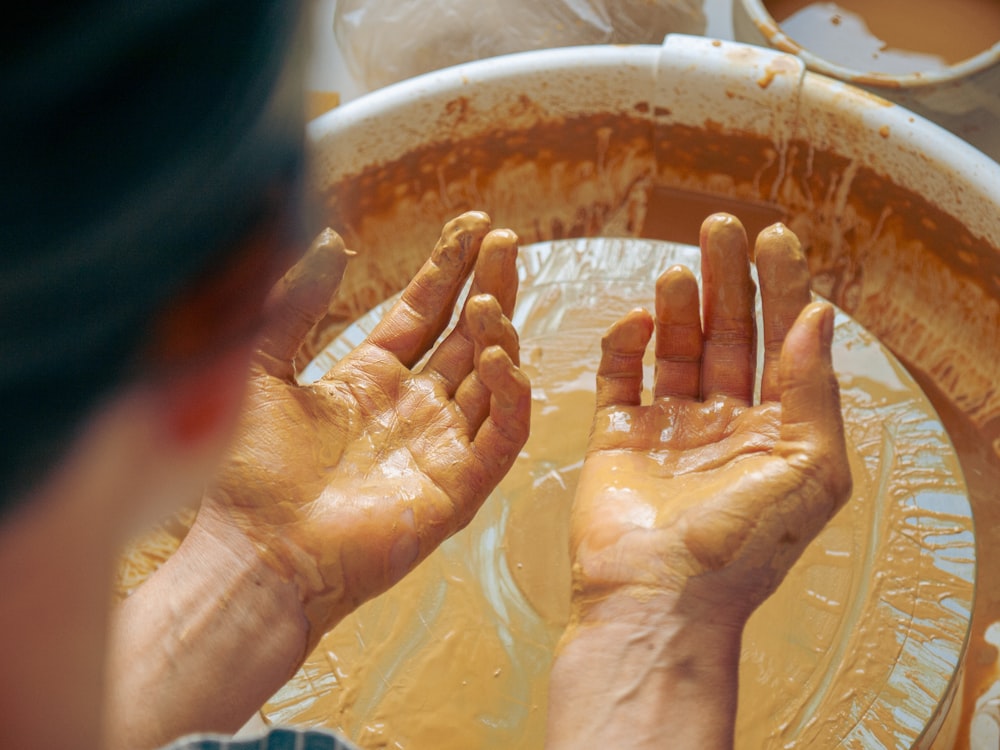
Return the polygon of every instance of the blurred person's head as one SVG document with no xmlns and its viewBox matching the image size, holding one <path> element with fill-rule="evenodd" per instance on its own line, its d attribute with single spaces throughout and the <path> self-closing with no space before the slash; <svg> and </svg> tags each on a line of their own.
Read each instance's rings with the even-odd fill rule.
<svg viewBox="0 0 1000 750">
<path fill-rule="evenodd" d="M 100 744 L 103 680 L 113 574 L 122 540 L 158 503 L 194 500 L 232 436 L 247 378 L 249 358 L 264 296 L 296 246 L 296 210 L 303 157 L 302 80 L 291 48 L 299 20 L 297 2 L 244 2 L 228 0 L 86 1 L 21 4 L 5 15 L 0 37 L 0 251 L 0 411 L 4 434 L 0 458 L 0 659 L 0 746 L 97 748 Z"/>
<path fill-rule="evenodd" d="M 296 3 L 175 0 L 171 2 L 120 1 L 31 4 L 5 20 L 0 66 L 0 96 L 6 104 L 0 127 L 0 243 L 0 408 L 5 435 L 0 456 L 0 520 L 66 459 L 100 415 L 125 398 L 133 415 L 122 420 L 153 420 L 148 428 L 163 438 L 162 455 L 222 442 L 242 392 L 241 373 L 264 294 L 280 265 L 280 251 L 292 247 L 302 159 L 301 75 L 290 47 L 299 20 Z M 191 461 L 191 482 L 200 481 L 194 466 L 211 462 Z M 168 473 L 187 471 L 175 463 Z"/>
</svg>

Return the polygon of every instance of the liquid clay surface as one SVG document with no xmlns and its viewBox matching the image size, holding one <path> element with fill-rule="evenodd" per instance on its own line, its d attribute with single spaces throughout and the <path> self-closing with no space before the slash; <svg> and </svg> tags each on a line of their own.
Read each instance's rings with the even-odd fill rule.
<svg viewBox="0 0 1000 750">
<path fill-rule="evenodd" d="M 987 50 L 1000 40 L 1000 5 L 992 0 L 951 0 L 947 3 L 931 0 L 842 0 L 838 2 L 814 2 L 810 0 L 765 0 L 767 9 L 791 38 L 817 56 L 858 71 L 900 74 L 944 69 Z"/>
<path fill-rule="evenodd" d="M 366 748 L 541 748 L 544 740 L 547 676 L 555 643 L 569 613 L 568 517 L 591 422 L 601 332 L 635 305 L 651 308 L 654 278 L 677 261 L 699 272 L 696 248 L 650 240 L 594 239 L 539 243 L 520 250 L 521 290 L 513 321 L 521 334 L 522 362 L 533 383 L 532 434 L 514 467 L 466 530 L 453 537 L 394 589 L 358 610 L 324 638 L 297 675 L 264 708 L 269 721 L 332 727 Z M 956 456 L 933 408 L 904 368 L 861 326 L 838 311 L 833 357 L 840 381 L 855 487 L 854 496 L 808 549 L 777 592 L 751 619 L 744 640 L 737 735 L 740 748 L 831 747 L 846 739 L 847 746 L 908 747 L 915 744 L 950 692 L 969 629 L 976 562 L 971 513 Z M 385 302 L 354 323 L 303 372 L 303 380 L 313 379 L 362 340 L 387 307 Z"/>
</svg>

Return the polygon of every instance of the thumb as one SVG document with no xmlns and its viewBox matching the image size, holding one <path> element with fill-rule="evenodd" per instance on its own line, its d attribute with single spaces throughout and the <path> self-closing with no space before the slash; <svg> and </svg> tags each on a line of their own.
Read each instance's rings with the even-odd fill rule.
<svg viewBox="0 0 1000 750">
<path fill-rule="evenodd" d="M 264 368 L 272 375 L 289 380 L 295 378 L 293 359 L 309 332 L 326 314 L 343 278 L 348 260 L 354 253 L 346 249 L 342 238 L 330 229 L 325 229 L 315 239 L 304 257 L 286 273 L 271 291 L 266 304 L 266 320 L 258 348 L 265 357 Z"/>
<path fill-rule="evenodd" d="M 830 303 L 814 302 L 803 309 L 788 332 L 781 351 L 779 363 L 779 384 L 782 419 L 780 440 L 794 451 L 804 451 L 806 461 L 822 475 L 823 484 L 840 505 L 850 493 L 851 485 L 838 383 L 833 369 L 831 348 L 833 336 L 834 311 Z"/>
</svg>

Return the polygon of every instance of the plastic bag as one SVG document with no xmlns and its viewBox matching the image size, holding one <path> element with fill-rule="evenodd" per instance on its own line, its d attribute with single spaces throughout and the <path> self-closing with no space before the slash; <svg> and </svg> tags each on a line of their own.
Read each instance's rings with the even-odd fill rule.
<svg viewBox="0 0 1000 750">
<path fill-rule="evenodd" d="M 335 38 L 353 77 L 369 90 L 429 71 L 464 62 L 518 51 L 574 45 L 610 43 L 660 43 L 668 33 L 701 34 L 706 24 L 702 0 L 337 0 L 334 21 Z"/>
</svg>

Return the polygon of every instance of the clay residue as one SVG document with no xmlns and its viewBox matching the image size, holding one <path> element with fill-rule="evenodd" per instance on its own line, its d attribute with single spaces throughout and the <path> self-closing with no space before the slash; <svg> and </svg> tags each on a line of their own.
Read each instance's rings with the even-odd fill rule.
<svg viewBox="0 0 1000 750">
<path fill-rule="evenodd" d="M 1000 571 L 1000 506 L 994 501 L 1000 481 L 1000 390 L 995 387 L 1000 367 L 1000 247 L 978 236 L 932 203 L 936 199 L 899 186 L 868 168 L 873 156 L 862 151 L 853 160 L 801 140 L 783 144 L 781 151 L 768 139 L 651 123 L 638 112 L 559 120 L 519 133 L 498 129 L 457 143 L 444 142 L 418 148 L 396 163 L 376 165 L 341 181 L 324 195 L 328 212 L 320 219 L 343 232 L 360 255 L 350 271 L 330 324 L 314 343 L 318 348 L 359 314 L 401 288 L 428 253 L 444 220 L 471 206 L 488 211 L 498 225 L 511 226 L 527 241 L 586 234 L 641 235 L 671 239 L 675 222 L 660 219 L 660 210 L 675 194 L 692 192 L 711 205 L 712 198 L 749 205 L 773 207 L 798 235 L 809 258 L 815 289 L 832 299 L 880 338 L 921 382 L 947 426 L 969 483 L 969 495 L 977 525 L 977 558 L 983 571 Z M 966 728 L 976 701 L 995 678 L 996 649 L 986 639 L 987 628 L 1000 619 L 1000 575 L 981 576 L 966 667 Z M 310 661 L 309 679 L 319 686 L 335 681 L 338 673 Z M 926 159 L 926 169 L 947 172 L 951 166 Z M 831 114 L 829 128 L 843 128 L 839 115 Z M 955 195 L 952 203 L 968 205 L 969 196 Z M 543 655 L 546 641 L 535 641 Z"/>
<path fill-rule="evenodd" d="M 462 211 L 488 205 L 495 225 L 513 227 L 523 242 L 591 235 L 620 236 L 637 235 L 645 219 L 644 201 L 654 169 L 648 120 L 640 116 L 623 115 L 619 117 L 561 119 L 524 132 L 497 132 L 456 143 L 445 141 L 416 149 L 394 162 L 376 165 L 344 180 L 323 196 L 328 212 L 322 223 L 336 227 L 350 247 L 361 250 L 326 321 L 306 348 L 313 357 L 351 321 L 403 287 L 424 260 L 443 222 Z M 523 189 L 530 185 L 548 185 L 548 190 Z"/>
<path fill-rule="evenodd" d="M 980 430 L 958 406 L 951 402 L 929 376 L 920 373 L 918 380 L 936 405 L 937 411 L 950 434 L 959 453 L 973 506 L 976 534 L 976 551 L 979 571 L 969 653 L 965 661 L 964 691 L 958 709 L 962 715 L 955 750 L 970 748 L 970 729 L 979 698 L 992 688 L 996 694 L 995 684 L 1000 678 L 997 649 L 989 640 L 987 631 L 1000 620 L 1000 576 L 994 572 L 1000 570 L 1000 503 L 996 503 L 997 489 L 1000 485 L 1000 443 L 984 441 Z M 1000 727 L 1000 712 L 986 708 L 987 719 Z"/>
<path fill-rule="evenodd" d="M 954 666 L 967 636 L 975 562 L 972 529 L 956 459 L 929 403 L 886 397 L 914 384 L 901 370 L 894 384 L 889 373 L 843 375 L 844 349 L 839 354 L 845 420 L 854 455 L 855 496 L 807 554 L 767 606 L 784 615 L 785 620 L 769 620 L 763 607 L 748 632 L 759 637 L 751 669 L 745 648 L 740 694 L 768 704 L 756 728 L 761 733 L 745 747 L 836 746 L 844 737 L 844 715 L 857 722 L 852 737 L 878 739 L 872 746 L 918 746 L 914 728 L 922 729 L 952 695 Z M 951 644 L 952 667 L 937 660 L 935 653 L 941 643 Z M 759 698 L 752 690 L 757 673 L 774 682 Z M 859 342 L 840 328 L 836 346 L 857 347 Z M 772 654 L 787 654 L 787 664 L 779 663 Z"/>
<path fill-rule="evenodd" d="M 341 228 L 351 247 L 361 251 L 344 282 L 335 310 L 313 345 L 325 344 L 355 316 L 400 288 L 427 253 L 443 220 L 470 206 L 483 207 L 498 225 L 510 226 L 527 242 L 581 235 L 644 236 L 671 239 L 675 220 L 662 220 L 663 200 L 651 211 L 651 198 L 663 192 L 700 194 L 708 206 L 713 198 L 773 209 L 803 241 L 818 290 L 849 311 L 907 360 L 947 382 L 942 390 L 976 412 L 976 423 L 986 425 L 1000 414 L 1000 393 L 991 386 L 999 366 L 1000 254 L 924 197 L 894 185 L 864 166 L 864 153 L 856 161 L 818 150 L 804 141 L 791 141 L 780 154 L 770 141 L 679 126 L 658 126 L 628 116 L 575 117 L 520 133 L 494 132 L 458 145 L 447 143 L 424 146 L 392 164 L 373 167 L 336 185 L 327 195 L 332 225 Z M 1000 435 L 1000 422 L 992 428 L 990 442 Z"/>
<path fill-rule="evenodd" d="M 970 499 L 980 532 L 976 553 L 983 570 L 1000 570 L 1000 542 L 989 529 L 997 527 L 994 497 L 1000 478 L 1000 390 L 994 385 L 1000 368 L 1000 247 L 973 233 L 933 203 L 944 198 L 959 206 L 968 196 L 922 195 L 894 184 L 868 167 L 875 157 L 863 152 L 852 159 L 801 139 L 777 145 L 768 139 L 665 124 L 636 112 L 556 120 L 519 132 L 498 130 L 453 143 L 424 145 L 396 163 L 378 165 L 342 180 L 326 194 L 329 213 L 324 219 L 348 234 L 350 246 L 361 251 L 365 266 L 355 265 L 359 278 L 345 283 L 339 316 L 329 334 L 385 294 L 398 290 L 426 253 L 443 219 L 469 206 L 487 210 L 498 224 L 511 226 L 527 242 L 557 237 L 606 233 L 613 220 L 614 234 L 672 238 L 672 221 L 663 221 L 654 196 L 679 192 L 757 206 L 774 205 L 803 243 L 817 290 L 848 311 L 921 376 L 938 411 L 957 415 L 947 423 L 970 484 Z M 967 715 L 989 680 L 997 652 L 985 639 L 986 626 L 1000 618 L 1000 591 L 980 590 L 969 649 L 965 702 Z M 828 130 L 868 127 L 839 113 L 826 115 Z M 927 161 L 926 169 L 949 170 L 948 165 Z"/>
<path fill-rule="evenodd" d="M 981 529 L 991 517 L 1000 447 L 1000 393 L 993 384 L 1000 369 L 1000 249 L 974 234 L 924 196 L 890 182 L 866 166 L 872 160 L 863 151 L 854 159 L 822 150 L 802 139 L 777 145 L 766 139 L 646 121 L 622 114 L 572 118 L 517 133 L 498 131 L 463 141 L 460 161 L 453 143 L 420 147 L 404 160 L 344 179 L 327 194 L 332 224 L 353 230 L 351 246 L 360 249 L 370 265 L 365 283 L 389 292 L 403 285 L 396 277 L 426 251 L 420 235 L 432 238 L 451 201 L 481 207 L 529 241 L 573 234 L 602 234 L 609 216 L 617 218 L 615 233 L 670 238 L 675 222 L 663 220 L 654 195 L 684 193 L 759 206 L 775 206 L 803 242 L 816 288 L 868 327 L 928 383 L 937 409 L 960 414 L 953 433 L 964 472 L 970 477 L 970 498 Z M 1000 618 L 1000 594 L 979 596 L 968 664 L 994 665 L 995 649 L 985 641 L 986 625 Z M 1000 545 L 981 536 L 977 553 L 984 570 L 1000 570 Z M 968 707 L 982 686 L 972 678 L 967 683 Z M 443 159 L 450 170 L 439 179 L 438 164 Z M 928 162 L 927 169 L 950 170 L 948 165 Z M 400 242 L 412 233 L 417 243 Z M 988 474 L 994 483 L 977 479 Z"/>
<path fill-rule="evenodd" d="M 860 0 L 839 0 L 835 3 L 809 0 L 766 0 L 765 5 L 771 15 L 777 19 L 783 31 L 805 49 L 826 60 L 857 71 L 903 74 L 929 70 L 938 70 L 972 57 L 988 49 L 1000 39 L 1000 6 L 992 0 Z"/>
<path fill-rule="evenodd" d="M 470 526 L 388 594 L 367 605 L 326 638 L 306 666 L 267 709 L 270 720 L 333 726 L 369 748 L 543 747 L 547 677 L 554 644 L 569 614 L 568 517 L 589 430 L 601 332 L 622 312 L 638 304 L 650 306 L 656 273 L 675 261 L 656 243 L 603 243 L 600 254 L 569 242 L 548 257 L 529 247 L 522 254 L 524 284 L 514 320 L 522 334 L 522 361 L 533 382 L 532 434 L 516 465 Z M 744 645 L 737 747 L 833 746 L 859 725 L 889 745 L 915 742 L 921 726 L 934 717 L 958 658 L 971 603 L 971 530 L 960 475 L 943 432 L 906 371 L 880 352 L 877 342 L 840 315 L 835 340 L 835 363 L 840 372 L 855 482 L 854 497 L 807 551 L 777 592 L 750 621 Z M 928 666 L 929 649 L 952 664 Z M 939 546 L 947 546 L 949 563 L 939 568 Z M 378 311 L 362 320 L 361 327 L 374 324 Z"/>
</svg>

